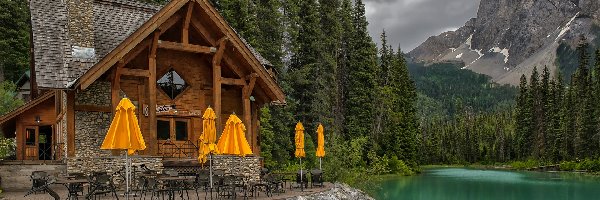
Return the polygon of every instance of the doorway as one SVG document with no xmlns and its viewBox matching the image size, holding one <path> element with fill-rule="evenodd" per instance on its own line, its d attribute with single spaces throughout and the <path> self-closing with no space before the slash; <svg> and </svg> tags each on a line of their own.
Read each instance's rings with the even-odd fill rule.
<svg viewBox="0 0 600 200">
<path fill-rule="evenodd" d="M 52 143 L 53 139 L 52 137 L 53 135 L 52 126 L 40 126 L 38 130 L 39 130 L 38 139 L 38 144 L 39 160 L 53 160 L 52 155 L 52 147 L 53 147 Z"/>
<path fill-rule="evenodd" d="M 52 126 L 29 126 L 25 128 L 25 150 L 24 154 L 26 160 L 53 160 L 53 130 Z"/>
</svg>

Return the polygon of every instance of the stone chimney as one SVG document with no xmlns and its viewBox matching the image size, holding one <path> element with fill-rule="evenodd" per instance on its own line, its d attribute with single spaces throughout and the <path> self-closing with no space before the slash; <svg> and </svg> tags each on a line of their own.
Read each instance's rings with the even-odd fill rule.
<svg viewBox="0 0 600 200">
<path fill-rule="evenodd" d="M 72 54 L 73 58 L 86 59 L 94 59 L 95 55 L 94 44 L 94 0 L 64 0 L 67 6 L 68 18 L 68 33 L 72 49 Z"/>
</svg>

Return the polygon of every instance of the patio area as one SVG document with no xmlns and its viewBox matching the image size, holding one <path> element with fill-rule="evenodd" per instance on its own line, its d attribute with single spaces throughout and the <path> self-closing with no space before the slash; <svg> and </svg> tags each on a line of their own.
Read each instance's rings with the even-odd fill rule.
<svg viewBox="0 0 600 200">
<path fill-rule="evenodd" d="M 260 191 L 255 197 L 243 197 L 243 192 L 238 192 L 238 197 L 235 199 L 286 199 L 299 196 L 306 196 L 331 190 L 335 185 L 331 183 L 324 183 L 324 187 L 315 187 L 311 188 L 310 186 L 302 191 L 298 188 L 291 189 L 287 188 L 284 193 L 275 193 L 269 198 L 264 191 Z M 46 193 L 33 194 L 26 197 L 23 197 L 27 191 L 6 191 L 0 194 L 0 199 L 13 200 L 13 199 L 36 200 L 54 200 L 53 197 Z M 176 195 L 176 199 L 211 199 L 209 193 L 208 195 L 203 191 L 199 191 L 198 195 L 196 195 L 195 191 L 188 191 L 189 197 L 186 195 L 182 198 Z M 56 192 L 60 197 L 60 199 L 65 199 L 68 195 L 68 191 L 65 186 L 56 184 L 54 184 L 49 187 Z M 109 195 L 104 196 L 98 196 L 98 199 L 117 199 Z M 213 199 L 231 199 L 233 198 L 217 197 L 213 193 Z M 133 196 L 129 199 L 144 199 L 144 196 L 140 197 L 141 196 L 133 197 Z M 125 196 L 119 196 L 119 199 L 125 199 Z M 145 196 L 146 199 L 150 199 L 151 195 L 147 194 L 150 196 Z M 117 191 L 118 194 L 123 194 L 123 191 Z M 85 197 L 81 197 L 78 199 L 85 199 Z M 85 188 L 86 192 L 87 188 Z"/>
</svg>

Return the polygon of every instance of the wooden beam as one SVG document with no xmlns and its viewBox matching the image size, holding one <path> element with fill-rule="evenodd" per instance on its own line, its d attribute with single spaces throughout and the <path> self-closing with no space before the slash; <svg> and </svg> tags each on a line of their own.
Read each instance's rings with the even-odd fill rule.
<svg viewBox="0 0 600 200">
<path fill-rule="evenodd" d="M 211 33 L 207 31 L 199 20 L 195 18 L 192 18 L 191 20 L 191 24 L 194 29 L 210 44 L 214 46 L 214 45 L 218 44 L 216 43 L 216 39 L 212 37 Z"/>
<path fill-rule="evenodd" d="M 213 57 L 212 61 L 213 75 L 213 104 L 215 113 L 217 117 L 216 122 L 217 133 L 219 133 L 223 130 L 221 121 L 221 99 L 222 79 L 221 66 L 217 64 L 219 64 L 224 50 L 226 45 L 226 39 L 222 39 L 219 43 L 219 48 Z"/>
<path fill-rule="evenodd" d="M 214 53 L 218 50 L 214 47 L 202 46 L 198 45 L 179 43 L 175 42 L 163 41 L 159 40 L 158 45 L 159 48 L 166 49 L 181 51 L 195 53 L 202 53 L 207 54 Z"/>
<path fill-rule="evenodd" d="M 227 37 L 222 37 L 218 42 L 219 47 L 214 56 L 213 55 L 212 64 L 215 66 L 220 66 L 227 43 L 228 40 Z"/>
<path fill-rule="evenodd" d="M 158 27 L 158 30 L 162 33 L 163 33 L 170 28 L 182 18 L 180 15 L 174 15 Z"/>
<path fill-rule="evenodd" d="M 251 126 L 252 125 L 251 116 L 252 118 L 251 111 L 251 103 L 250 96 L 253 89 L 256 81 L 256 77 L 252 77 L 249 84 L 245 85 L 242 91 L 242 96 L 243 110 L 243 117 L 244 123 L 248 128 L 247 129 L 246 138 L 250 138 L 251 142 L 253 139 L 253 130 Z"/>
<path fill-rule="evenodd" d="M 109 113 L 114 111 L 115 110 L 110 107 L 103 106 L 87 105 L 75 105 L 74 108 L 75 111 L 95 112 L 100 112 Z"/>
<path fill-rule="evenodd" d="M 111 98 L 112 110 L 113 114 L 120 100 L 119 95 L 121 87 L 120 86 L 120 82 L 121 72 L 124 67 L 125 63 L 122 59 L 117 65 L 115 69 L 114 68 L 114 72 L 111 84 Z"/>
<path fill-rule="evenodd" d="M 221 77 L 221 84 L 228 85 L 236 85 L 245 86 L 246 84 L 245 80 L 244 79 L 240 79 L 226 78 Z"/>
<path fill-rule="evenodd" d="M 75 114 L 74 110 L 75 102 L 75 91 L 67 91 L 67 123 L 67 153 L 68 157 L 74 157 L 75 155 Z"/>
<path fill-rule="evenodd" d="M 151 45 L 152 41 L 151 39 L 146 39 L 135 47 L 135 48 L 123 57 L 124 62 L 125 64 L 129 63 L 144 50 L 148 48 Z"/>
<path fill-rule="evenodd" d="M 228 68 L 232 70 L 234 73 L 240 77 L 244 77 L 244 73 L 240 67 L 234 64 L 234 61 L 228 56 L 223 56 L 223 60 Z"/>
<path fill-rule="evenodd" d="M 261 151 L 260 146 L 258 143 L 258 141 L 260 133 L 260 126 L 259 113 L 259 109 L 260 109 L 256 102 L 253 102 L 251 108 L 252 106 L 252 111 L 255 115 L 252 115 L 251 129 L 252 129 L 251 143 L 254 155 L 260 155 Z"/>
<path fill-rule="evenodd" d="M 182 38 L 182 43 L 185 44 L 189 44 L 189 28 L 190 22 L 192 15 L 193 8 L 195 3 L 193 2 L 189 2 L 187 8 L 187 10 L 185 18 L 183 23 Z"/>
<path fill-rule="evenodd" d="M 148 71 L 150 70 L 138 69 L 125 68 L 121 69 L 121 76 L 128 76 L 145 77 L 149 77 L 150 72 Z"/>
<path fill-rule="evenodd" d="M 156 55 L 157 49 L 159 45 L 159 40 L 160 32 L 158 31 L 154 33 L 153 42 L 149 56 L 149 66 L 148 87 L 149 103 L 148 101 L 149 107 L 148 105 L 149 115 L 148 121 L 149 129 L 149 141 L 152 142 L 157 141 L 156 138 L 157 123 L 156 118 L 157 93 L 156 84 L 157 69 L 156 64 Z M 149 145 L 150 148 L 148 149 L 151 155 L 155 155 L 157 153 L 155 145 Z"/>
<path fill-rule="evenodd" d="M 189 0 L 182 0 L 180 1 L 172 1 L 166 5 L 157 13 L 153 16 L 151 18 L 113 50 L 80 78 L 78 83 L 82 91 L 94 82 L 136 46 L 155 31 L 157 25 L 162 24 L 166 21 L 184 6 Z"/>
</svg>

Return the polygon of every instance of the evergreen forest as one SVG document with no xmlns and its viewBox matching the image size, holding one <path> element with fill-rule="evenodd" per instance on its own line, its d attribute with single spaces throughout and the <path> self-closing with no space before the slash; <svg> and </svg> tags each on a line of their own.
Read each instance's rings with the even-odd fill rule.
<svg viewBox="0 0 600 200">
<path fill-rule="evenodd" d="M 294 126 L 299 121 L 304 124 L 306 131 L 306 160 L 304 168 L 318 167 L 319 162 L 315 155 L 317 126 L 322 123 L 325 127 L 326 155 L 322 163 L 328 179 L 350 182 L 364 179 L 363 174 L 371 175 L 392 173 L 409 175 L 418 172 L 421 165 L 436 164 L 492 164 L 516 162 L 532 162 L 536 164 L 564 162 L 574 164 L 598 158 L 600 154 L 600 103 L 600 51 L 593 52 L 584 38 L 575 53 L 576 61 L 556 61 L 566 65 L 555 73 L 542 66 L 534 70 L 530 77 L 523 76 L 519 87 L 494 84 L 487 76 L 461 69 L 461 64 L 447 63 L 428 65 L 408 62 L 398 44 L 389 44 L 384 29 L 378 38 L 371 38 L 367 30 L 368 22 L 365 15 L 365 6 L 362 0 L 210 0 L 234 29 L 265 58 L 271 62 L 277 74 L 277 79 L 287 96 L 287 105 L 269 105 L 260 110 L 261 153 L 266 167 L 276 170 L 292 170 L 300 167 L 294 156 Z M 29 67 L 29 15 L 26 0 L 0 0 L 0 73 L 6 81 L 0 89 L 2 96 L 0 115 L 23 103 L 9 96 L 15 89 L 14 83 Z M 143 0 L 160 3 L 165 0 Z M 379 40 L 381 45 L 377 46 L 373 40 Z"/>
</svg>

